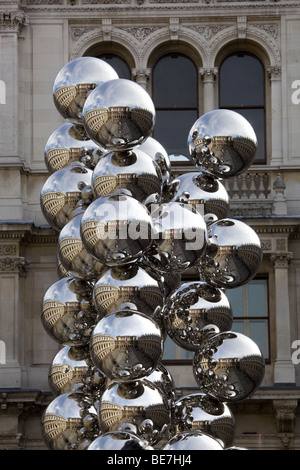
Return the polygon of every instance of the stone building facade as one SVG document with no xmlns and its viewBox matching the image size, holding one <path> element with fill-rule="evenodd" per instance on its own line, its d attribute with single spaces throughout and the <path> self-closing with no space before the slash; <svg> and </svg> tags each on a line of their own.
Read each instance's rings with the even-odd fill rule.
<svg viewBox="0 0 300 470">
<path fill-rule="evenodd" d="M 44 160 L 44 150 L 48 137 L 63 121 L 53 104 L 52 87 L 57 73 L 68 61 L 85 55 L 100 56 L 109 55 L 120 58 L 127 64 L 131 77 L 152 95 L 155 83 L 154 72 L 157 63 L 166 56 L 179 54 L 193 62 L 197 72 L 197 114 L 201 115 L 220 106 L 221 67 L 226 58 L 246 54 L 259 60 L 263 70 L 264 150 L 262 159 L 255 162 L 244 176 L 226 182 L 231 201 L 231 214 L 249 224 L 260 236 L 264 255 L 258 278 L 266 281 L 266 314 L 263 320 L 266 327 L 265 344 L 267 349 L 266 372 L 263 384 L 251 398 L 231 407 L 236 420 L 236 445 L 252 449 L 300 449 L 300 369 L 298 352 L 300 341 L 300 230 L 300 0 L 112 0 L 2 0 L 0 6 L 0 349 L 0 449 L 45 449 L 40 430 L 41 413 L 52 399 L 48 383 L 48 367 L 60 347 L 43 330 L 40 317 L 42 298 L 49 286 L 57 280 L 56 262 L 57 234 L 44 220 L 40 207 L 40 191 L 48 175 Z M 177 387 L 178 397 L 196 389 L 195 380 L 184 358 L 177 356 L 166 361 Z M 174 174 L 189 170 L 186 159 L 174 156 Z"/>
</svg>

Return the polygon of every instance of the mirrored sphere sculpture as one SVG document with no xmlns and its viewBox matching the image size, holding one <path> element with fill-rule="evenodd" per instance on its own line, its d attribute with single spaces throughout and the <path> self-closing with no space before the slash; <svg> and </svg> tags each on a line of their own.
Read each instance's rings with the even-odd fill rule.
<svg viewBox="0 0 300 470">
<path fill-rule="evenodd" d="M 201 451 L 205 450 L 210 451 L 215 451 L 224 450 L 222 445 L 214 438 L 210 436 L 203 432 L 197 431 L 193 431 L 191 432 L 185 432 L 179 433 L 174 436 L 163 446 L 162 450 L 173 451 L 185 451 L 194 450 Z"/>
<path fill-rule="evenodd" d="M 242 400 L 252 395 L 261 383 L 264 376 L 265 366 L 264 359 L 260 350 L 256 343 L 248 337 L 240 333 L 231 331 L 219 333 L 207 341 L 204 347 L 200 348 L 194 355 L 193 366 L 194 376 L 200 388 L 205 392 L 213 395 L 221 401 L 230 402 L 234 402 Z"/>
<path fill-rule="evenodd" d="M 176 401 L 174 407 L 174 419 L 178 432 L 193 431 L 201 431 L 221 441 L 224 447 L 228 447 L 233 444 L 235 436 L 235 420 L 233 415 L 227 404 L 221 402 L 212 396 L 201 393 L 193 393 L 182 398 Z"/>
<path fill-rule="evenodd" d="M 74 122 L 81 122 L 81 115 L 83 107 L 89 93 L 102 83 L 108 80 L 118 79 L 118 75 L 114 69 L 106 62 L 100 59 L 93 57 L 81 57 L 70 61 L 64 65 L 57 75 L 54 82 L 53 89 L 53 95 L 54 103 L 61 116 Z"/>
<path fill-rule="evenodd" d="M 209 112 L 200 117 L 193 125 L 188 136 L 188 146 L 190 158 L 197 168 L 207 171 L 218 177 L 227 178 L 240 174 L 249 168 L 253 162 L 257 151 L 257 139 L 254 130 L 248 121 L 240 114 L 234 111 L 225 109 L 218 109 Z"/>
<path fill-rule="evenodd" d="M 139 380 L 135 382 L 113 383 L 109 385 L 100 398 L 99 409 L 99 416 L 100 430 L 103 432 L 124 430 L 122 431 L 134 431 L 137 437 L 145 439 L 151 444 L 159 441 L 162 437 L 171 420 L 171 413 L 167 402 L 159 389 L 153 384 L 146 380 Z"/>
<path fill-rule="evenodd" d="M 75 209 L 80 206 L 82 199 L 82 191 L 86 186 L 90 187 L 92 176 L 92 170 L 86 168 L 81 164 L 74 163 L 52 174 L 45 182 L 41 191 L 41 208 L 44 216 L 48 223 L 55 229 L 59 231 L 65 226 L 74 215 Z"/>
<path fill-rule="evenodd" d="M 88 252 L 102 263 L 110 266 L 129 263 L 140 258 L 152 242 L 152 219 L 146 207 L 140 202 L 134 198 L 125 194 L 117 194 L 96 199 L 86 210 L 82 216 L 81 225 L 81 235 L 83 243 Z"/>
<path fill-rule="evenodd" d="M 73 162 L 78 162 L 82 163 L 88 167 L 93 169 L 101 157 L 106 153 L 104 149 L 97 145 L 88 137 L 82 124 L 78 124 L 67 122 L 56 129 L 50 136 L 46 144 L 44 152 L 44 157 L 46 166 L 49 173 L 52 174 L 57 171 L 68 166 Z"/>
<path fill-rule="evenodd" d="M 49 450 L 76 450 L 87 441 L 90 444 L 98 434 L 99 430 L 97 419 L 97 413 L 95 408 L 87 402 L 84 394 L 79 392 L 70 392 L 58 396 L 49 404 L 44 413 L 42 419 L 42 434 L 45 442 Z"/>
<path fill-rule="evenodd" d="M 109 150 L 125 150 L 130 149 L 140 144 L 149 137 L 153 129 L 155 121 L 155 108 L 149 94 L 138 84 L 132 81 L 125 79 L 118 79 L 116 80 L 111 80 L 100 85 L 90 93 L 85 103 L 83 110 L 83 121 L 86 131 L 93 141 Z"/>
<path fill-rule="evenodd" d="M 150 136 L 141 144 L 138 148 L 149 155 L 156 162 L 159 167 L 161 171 L 162 179 L 163 183 L 168 183 L 170 179 L 171 175 L 171 164 L 169 156 L 165 148 L 157 140 Z"/>
<path fill-rule="evenodd" d="M 90 346 L 91 356 L 95 365 L 111 380 L 122 381 L 134 380 L 143 378 L 150 374 L 157 365 L 162 356 L 163 350 L 163 338 L 161 330 L 155 322 L 143 313 L 130 310 L 121 310 L 114 313 L 108 314 L 97 323 L 92 333 Z"/>
<path fill-rule="evenodd" d="M 148 442 L 143 439 L 139 438 L 134 434 L 129 432 L 123 431 L 113 431 L 111 432 L 103 433 L 94 440 L 89 446 L 87 450 L 100 450 L 104 451 L 113 450 L 126 450 L 126 447 L 130 445 L 133 450 L 150 450 L 152 449 Z"/>
<path fill-rule="evenodd" d="M 192 282 L 184 283 L 167 298 L 163 308 L 163 312 L 164 324 L 167 332 L 174 342 L 183 348 L 188 350 L 197 351 L 202 344 L 211 336 L 222 331 L 227 331 L 231 329 L 233 318 L 231 305 L 227 297 L 222 290 L 205 282 L 198 281 Z"/>
<path fill-rule="evenodd" d="M 221 288 L 234 288 L 248 283 L 257 273 L 262 261 L 262 251 L 260 239 L 254 230 L 243 221 L 227 218 L 210 224 L 207 231 L 208 237 L 208 243 L 206 253 L 199 263 L 199 269 L 200 277 L 208 282 Z"/>
<path fill-rule="evenodd" d="M 86 281 L 79 281 L 72 277 L 65 277 L 54 283 L 45 293 L 42 303 L 41 321 L 46 331 L 52 339 L 65 345 L 74 346 L 83 346 L 89 342 L 92 329 L 95 325 L 96 317 L 96 311 L 87 298 L 90 288 Z"/>
<path fill-rule="evenodd" d="M 217 178 L 212 175 L 200 171 L 196 172 L 186 173 L 173 179 L 169 185 L 167 193 L 172 201 L 180 201 L 185 202 L 195 208 L 204 218 L 206 222 L 210 222 L 216 219 L 222 219 L 227 217 L 229 212 L 229 196 L 224 186 Z"/>
<path fill-rule="evenodd" d="M 156 193 L 161 194 L 162 188 L 162 178 L 159 166 L 156 163 L 148 154 L 139 149 L 120 152 L 110 152 L 104 158 L 100 159 L 93 172 L 92 181 L 92 186 L 95 199 L 96 198 L 112 194 L 119 189 L 125 189 L 129 191 L 131 195 L 141 202 L 145 201 L 149 196 Z"/>
<path fill-rule="evenodd" d="M 98 314 L 102 317 L 117 310 L 128 309 L 140 311 L 154 319 L 157 307 L 162 307 L 164 303 L 164 288 L 162 283 L 148 272 L 137 264 L 133 263 L 122 266 L 114 266 L 110 268 L 103 274 L 98 279 L 94 284 L 93 295 L 94 304 Z"/>
<path fill-rule="evenodd" d="M 147 264 L 153 269 L 162 274 L 173 272 L 183 272 L 194 266 L 203 253 L 206 247 L 206 225 L 203 218 L 196 209 L 180 202 L 172 202 L 161 204 L 153 204 L 151 207 L 151 215 L 153 219 L 154 229 L 153 243 L 150 248 L 145 254 L 143 260 Z"/>
</svg>

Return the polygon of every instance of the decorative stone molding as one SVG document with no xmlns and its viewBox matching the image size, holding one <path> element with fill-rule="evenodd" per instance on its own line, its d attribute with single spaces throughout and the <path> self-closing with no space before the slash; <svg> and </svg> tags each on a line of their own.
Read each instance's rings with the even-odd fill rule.
<svg viewBox="0 0 300 470">
<path fill-rule="evenodd" d="M 289 266 L 290 262 L 293 257 L 293 253 L 289 252 L 282 252 L 280 253 L 275 253 L 271 255 L 270 259 L 273 264 L 275 268 L 282 268 L 287 269 Z"/>
<path fill-rule="evenodd" d="M 29 21 L 28 22 L 28 18 L 23 11 L 17 11 L 9 12 L 11 11 L 6 11 L 1 13 L 0 14 L 0 33 L 3 32 L 13 32 L 19 34 L 22 32 L 23 27 L 27 25 Z"/>
<path fill-rule="evenodd" d="M 21 276 L 27 275 L 26 274 L 28 270 L 29 266 L 29 265 L 28 261 L 23 257 L 4 257 L 0 258 L 0 273 L 17 273 Z"/>
<path fill-rule="evenodd" d="M 134 81 L 135 81 L 144 88 L 147 89 L 147 85 L 150 77 L 151 75 L 151 69 L 146 68 L 144 69 L 136 69 L 136 68 L 132 70 L 132 77 Z"/>
<path fill-rule="evenodd" d="M 217 76 L 218 70 L 217 68 L 200 68 L 199 71 L 201 77 L 204 83 L 209 82 L 215 82 Z"/>
<path fill-rule="evenodd" d="M 266 69 L 266 73 L 270 81 L 281 80 L 281 67 L 279 66 L 271 66 Z"/>
<path fill-rule="evenodd" d="M 237 34 L 239 39 L 244 39 L 246 38 L 247 30 L 247 17 L 245 16 L 239 16 L 241 17 L 237 17 Z"/>
</svg>

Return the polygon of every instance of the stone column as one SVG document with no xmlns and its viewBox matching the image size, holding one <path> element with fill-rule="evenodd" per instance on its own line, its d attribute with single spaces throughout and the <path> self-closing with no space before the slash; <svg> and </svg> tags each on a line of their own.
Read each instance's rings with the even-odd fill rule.
<svg viewBox="0 0 300 470">
<path fill-rule="evenodd" d="M 138 69 L 134 68 L 136 69 L 132 69 L 132 76 L 133 80 L 141 86 L 147 91 L 148 91 L 148 84 L 151 72 L 151 70 L 147 68 L 143 69 Z"/>
<path fill-rule="evenodd" d="M 281 88 L 282 84 L 281 77 L 281 68 L 279 67 L 272 66 L 267 69 L 267 74 L 270 80 L 271 88 L 271 94 L 270 92 L 271 100 L 271 120 L 270 118 L 271 126 L 271 135 L 272 139 L 271 146 L 271 165 L 275 165 L 277 166 L 283 164 L 283 153 L 282 130 L 282 111 Z"/>
<path fill-rule="evenodd" d="M 288 269 L 290 260 L 292 257 L 292 253 L 286 252 L 271 255 L 271 260 L 274 266 L 275 274 L 275 298 L 276 320 L 276 358 L 274 368 L 274 384 L 295 384 L 295 368 L 291 358 L 291 342 L 289 296 Z"/>
<path fill-rule="evenodd" d="M 211 111 L 215 109 L 215 84 L 217 72 L 216 68 L 209 69 L 205 68 L 200 68 L 199 70 L 203 83 L 203 113 Z"/>
</svg>

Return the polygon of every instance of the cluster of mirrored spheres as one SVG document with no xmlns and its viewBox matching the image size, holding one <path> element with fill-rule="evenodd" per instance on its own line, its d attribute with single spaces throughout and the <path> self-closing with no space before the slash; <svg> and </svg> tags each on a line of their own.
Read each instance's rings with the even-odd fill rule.
<svg viewBox="0 0 300 470">
<path fill-rule="evenodd" d="M 234 450 L 235 421 L 229 405 L 250 397 L 264 379 L 264 360 L 258 346 L 245 335 L 232 331 L 233 312 L 225 292 L 249 282 L 258 271 L 262 258 L 260 241 L 254 230 L 244 223 L 229 217 L 229 198 L 221 180 L 243 173 L 252 164 L 257 148 L 257 140 L 251 124 L 234 111 L 218 109 L 205 114 L 192 125 L 187 142 L 189 158 L 193 165 L 181 176 L 172 176 L 170 159 L 164 147 L 151 136 L 155 125 L 155 106 L 145 89 L 131 80 L 121 79 L 110 65 L 98 58 L 84 57 L 71 61 L 62 68 L 54 82 L 53 95 L 55 106 L 65 121 L 48 139 L 44 155 L 49 176 L 41 191 L 41 206 L 45 219 L 58 233 L 57 265 L 58 279 L 45 293 L 42 304 L 41 321 L 47 333 L 61 346 L 49 369 L 49 382 L 54 398 L 42 416 L 42 434 L 47 447 L 52 450 L 118 450 L 134 448 L 169 450 Z M 200 391 L 177 399 L 174 380 L 162 361 L 167 336 L 177 345 L 194 353 L 192 370 Z M 197 280 L 182 283 L 182 275 L 193 269 L 197 274 Z"/>
</svg>

